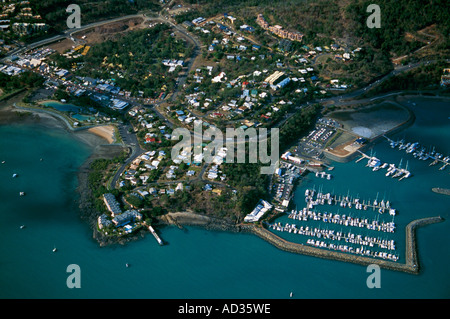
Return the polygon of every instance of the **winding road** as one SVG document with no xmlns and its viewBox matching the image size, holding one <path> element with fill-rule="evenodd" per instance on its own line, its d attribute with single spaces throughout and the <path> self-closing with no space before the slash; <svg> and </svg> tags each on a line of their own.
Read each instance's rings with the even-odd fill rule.
<svg viewBox="0 0 450 319">
<path fill-rule="evenodd" d="M 81 27 L 76 29 L 68 29 L 59 34 L 44 40 L 38 41 L 12 51 L 5 57 L 0 60 L 2 62 L 17 54 L 67 38 L 73 38 L 73 34 L 92 28 L 124 20 L 141 17 L 149 21 L 156 21 L 168 24 L 194 45 L 192 54 L 186 66 L 184 74 L 180 76 L 176 87 L 169 101 L 175 101 L 186 81 L 188 75 L 191 70 L 195 60 L 201 52 L 201 44 L 197 37 L 188 32 L 185 28 L 173 23 L 168 17 L 164 17 L 160 13 L 155 17 L 149 17 L 144 14 L 135 14 L 93 23 Z M 436 62 L 435 60 L 418 62 L 394 68 L 391 72 L 363 88 L 338 96 L 310 101 L 296 106 L 294 110 L 288 114 L 278 123 L 273 127 L 280 127 L 299 110 L 308 105 L 317 103 L 324 104 L 332 103 L 336 106 L 347 105 L 350 103 L 365 103 L 391 95 L 390 94 L 369 98 L 356 100 L 372 88 L 382 83 L 393 76 L 427 64 Z M 130 148 L 131 152 L 128 158 L 117 171 L 112 180 L 111 185 L 114 189 L 121 174 L 130 163 L 144 152 L 139 145 L 136 135 L 129 132 L 131 125 L 118 125 L 119 132 L 125 146 Z M 167 100 L 154 103 L 154 105 L 144 105 L 145 107 L 150 108 L 169 126 L 173 129 L 174 125 L 154 106 L 167 102 Z M 203 174 L 207 167 L 204 163 L 199 177 L 203 179 Z M 226 138 L 224 134 L 224 145 L 226 142 Z M 267 138 L 271 135 L 269 130 Z M 450 58 L 445 61 L 450 63 Z"/>
</svg>

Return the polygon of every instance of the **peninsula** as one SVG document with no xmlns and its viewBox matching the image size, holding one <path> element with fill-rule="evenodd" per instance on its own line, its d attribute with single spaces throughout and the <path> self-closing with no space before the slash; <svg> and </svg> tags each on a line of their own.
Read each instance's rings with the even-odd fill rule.
<svg viewBox="0 0 450 319">
<path fill-rule="evenodd" d="M 328 4 L 334 8 L 320 29 L 311 21 L 315 18 L 305 15 L 313 4 L 303 3 L 288 13 L 263 1 L 260 7 L 230 4 L 214 7 L 215 1 L 202 5 L 191 5 L 189 1 L 143 1 L 138 4 L 120 4 L 126 15 L 119 17 L 109 11 L 104 21 L 96 21 L 95 7 L 86 12 L 89 23 L 76 30 L 65 30 L 59 21 L 49 30 L 47 24 L 27 31 L 12 22 L 7 39 L 1 43 L 3 55 L 0 66 L 0 95 L 10 105 L 0 113 L 0 117 L 33 121 L 46 118 L 56 119 L 75 135 L 102 138 L 91 143 L 95 151 L 79 172 L 82 215 L 92 228 L 93 236 L 102 246 L 134 240 L 150 232 L 161 245 L 158 225 L 195 225 L 212 229 L 252 233 L 286 251 L 366 265 L 376 263 L 385 268 L 412 273 L 419 271 L 415 234 L 416 227 L 443 221 L 440 217 L 421 218 L 410 222 L 406 228 L 406 260 L 404 264 L 385 259 L 396 254 L 376 251 L 369 257 L 358 250 L 361 256 L 330 250 L 337 246 L 313 247 L 288 241 L 266 229 L 269 222 L 294 210 L 294 195 L 300 180 L 310 174 L 325 181 L 333 179 L 334 162 L 348 162 L 358 156 L 373 170 L 387 169 L 386 177 L 404 179 L 412 176 L 406 168 L 393 166 L 363 152 L 385 138 L 420 159 L 441 162 L 443 170 L 450 162 L 450 157 L 405 141 L 392 141 L 387 136 L 405 128 L 415 122 L 415 114 L 396 98 L 405 93 L 448 98 L 448 60 L 439 43 L 447 38 L 438 20 L 434 26 L 418 25 L 396 43 L 389 34 L 397 30 L 391 25 L 382 30 L 384 43 L 382 48 L 361 22 L 354 6 Z M 211 131 L 232 129 L 248 135 L 255 130 L 279 130 L 277 166 L 273 174 L 262 174 L 262 159 L 238 164 L 239 151 L 250 159 L 250 138 L 230 147 L 213 148 L 213 160 L 208 162 L 206 150 L 216 145 L 202 134 L 200 142 L 173 153 L 182 129 L 197 139 L 196 127 Z M 304 211 L 320 221 L 329 220 L 346 227 L 362 224 L 370 230 L 395 229 L 395 222 L 373 221 L 316 214 L 310 206 Z M 33 19 L 49 19 L 47 0 L 37 7 L 22 8 L 25 3 L 12 1 L 15 9 L 9 13 L 42 10 Z M 371 206 L 388 216 L 395 216 L 395 211 L 372 201 Z M 360 210 L 363 204 L 341 196 L 338 202 Z M 344 38 L 336 32 L 349 24 L 355 26 Z M 34 38 L 57 30 L 58 34 L 33 42 Z M 427 28 L 410 43 L 411 32 Z M 449 189 L 432 188 L 434 192 L 449 195 Z M 386 11 L 394 11 L 396 4 L 386 4 Z M 273 142 L 271 133 L 259 142 Z M 350 17 L 344 23 L 339 19 L 344 13 Z M 274 11 L 270 16 L 264 12 L 269 8 Z"/>
</svg>

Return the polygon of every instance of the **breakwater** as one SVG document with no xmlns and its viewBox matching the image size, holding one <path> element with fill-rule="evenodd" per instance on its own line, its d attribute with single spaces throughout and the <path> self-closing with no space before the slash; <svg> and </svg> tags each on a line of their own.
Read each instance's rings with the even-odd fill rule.
<svg viewBox="0 0 450 319">
<path fill-rule="evenodd" d="M 246 231 L 256 235 L 280 249 L 285 251 L 322 258 L 354 263 L 366 266 L 372 264 L 376 264 L 383 268 L 396 271 L 400 271 L 412 274 L 419 274 L 419 265 L 416 238 L 416 228 L 422 226 L 443 221 L 444 219 L 440 217 L 431 217 L 411 221 L 406 227 L 406 261 L 404 264 L 385 260 L 377 260 L 372 258 L 361 256 L 347 254 L 304 245 L 287 241 L 276 235 L 263 227 L 250 226 L 242 227 L 242 231 Z"/>
<path fill-rule="evenodd" d="M 442 188 L 432 188 L 432 191 L 439 194 L 450 195 L 450 189 Z"/>
<path fill-rule="evenodd" d="M 366 266 L 373 264 L 377 264 L 382 268 L 414 274 L 418 274 L 420 269 L 419 264 L 416 237 L 416 229 L 419 227 L 445 221 L 442 217 L 438 216 L 414 220 L 406 226 L 406 253 L 405 251 L 406 262 L 402 263 L 386 260 L 380 260 L 368 257 L 328 250 L 305 245 L 288 241 L 278 236 L 267 229 L 263 226 L 251 224 L 232 224 L 217 218 L 185 212 L 179 212 L 177 213 L 171 213 L 161 216 L 160 221 L 164 224 L 175 225 L 182 228 L 182 225 L 197 226 L 212 230 L 235 232 L 249 233 L 257 236 L 280 249 L 288 252 L 300 254 L 339 261 L 354 263 Z"/>
</svg>

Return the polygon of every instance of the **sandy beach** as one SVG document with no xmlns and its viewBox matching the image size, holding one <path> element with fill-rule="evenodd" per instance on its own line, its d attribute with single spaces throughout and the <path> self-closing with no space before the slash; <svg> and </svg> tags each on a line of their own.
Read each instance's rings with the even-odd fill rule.
<svg viewBox="0 0 450 319">
<path fill-rule="evenodd" d="M 111 125 L 95 127 L 88 129 L 83 129 L 75 130 L 67 125 L 62 119 L 47 112 L 38 112 L 38 111 L 15 108 L 14 103 L 20 102 L 26 92 L 17 95 L 7 100 L 0 102 L 0 125 L 36 125 L 48 130 L 63 130 L 70 133 L 76 139 L 89 146 L 92 150 L 91 156 L 83 163 L 78 172 L 78 191 L 80 194 L 80 199 L 79 203 L 81 211 L 81 217 L 87 220 L 89 224 L 95 226 L 96 218 L 96 212 L 91 203 L 91 194 L 88 182 L 88 178 L 90 171 L 90 165 L 95 159 L 102 158 L 113 158 L 122 154 L 125 149 L 122 145 L 110 144 L 114 142 L 114 136 L 115 128 Z"/>
<path fill-rule="evenodd" d="M 115 139 L 114 140 L 115 127 L 111 125 L 107 125 L 105 126 L 99 126 L 91 128 L 88 129 L 88 131 L 107 140 L 109 144 L 110 144 L 114 143 Z"/>
<path fill-rule="evenodd" d="M 48 129 L 63 129 L 72 132 L 74 136 L 93 148 L 95 148 L 100 145 L 111 144 L 115 142 L 114 136 L 115 132 L 115 127 L 112 125 L 108 125 L 93 127 L 86 129 L 79 129 L 75 131 L 72 127 L 68 127 L 64 121 L 56 115 L 52 115 L 51 111 L 41 112 L 30 109 L 14 108 L 14 103 L 21 102 L 23 97 L 28 92 L 24 92 L 4 101 L 0 101 L 0 124 L 10 124 L 25 125 L 30 124 L 43 126 Z"/>
</svg>

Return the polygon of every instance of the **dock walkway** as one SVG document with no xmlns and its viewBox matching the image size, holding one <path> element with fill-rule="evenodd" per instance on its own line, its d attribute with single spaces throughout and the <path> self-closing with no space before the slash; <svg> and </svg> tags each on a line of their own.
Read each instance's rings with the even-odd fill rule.
<svg viewBox="0 0 450 319">
<path fill-rule="evenodd" d="M 161 246 L 164 245 L 163 241 L 161 239 L 155 231 L 151 225 L 149 225 L 148 228 L 149 232 L 150 231 L 157 241 Z"/>
</svg>

